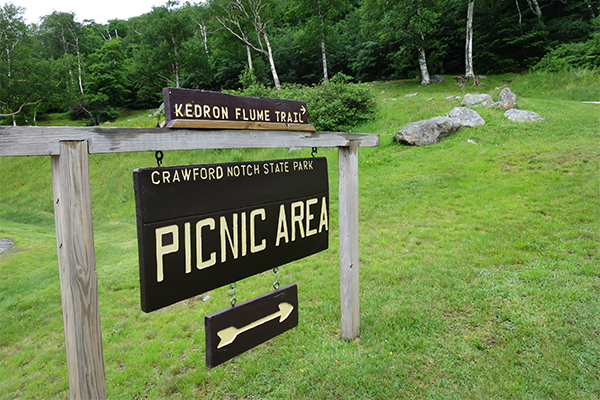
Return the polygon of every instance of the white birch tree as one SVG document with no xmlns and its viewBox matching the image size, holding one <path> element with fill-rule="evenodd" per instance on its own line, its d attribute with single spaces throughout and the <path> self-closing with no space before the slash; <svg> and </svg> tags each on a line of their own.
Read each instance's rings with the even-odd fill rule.
<svg viewBox="0 0 600 400">
<path fill-rule="evenodd" d="M 249 69 L 252 69 L 252 61 L 250 51 L 252 49 L 267 56 L 275 87 L 280 90 L 281 86 L 274 61 L 272 48 L 267 31 L 267 26 L 271 21 L 269 20 L 263 21 L 263 16 L 267 3 L 263 0 L 231 0 L 218 4 L 222 12 L 216 14 L 215 18 L 221 25 L 226 30 L 237 38 L 245 45 L 247 49 Z M 250 39 L 247 32 L 250 26 L 256 35 L 256 44 Z"/>
<path fill-rule="evenodd" d="M 473 22 L 474 4 L 474 0 L 469 0 L 467 10 L 466 33 L 465 58 L 465 76 L 472 79 L 475 77 L 473 65 Z"/>
</svg>

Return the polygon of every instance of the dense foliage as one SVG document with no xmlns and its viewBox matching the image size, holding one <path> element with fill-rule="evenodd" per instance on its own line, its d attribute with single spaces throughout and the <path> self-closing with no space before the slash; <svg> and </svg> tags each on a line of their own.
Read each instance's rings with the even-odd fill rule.
<svg viewBox="0 0 600 400">
<path fill-rule="evenodd" d="M 312 121 L 322 129 L 341 129 L 370 115 L 364 88 L 357 86 L 341 89 L 348 75 L 360 82 L 382 79 L 422 77 L 426 74 L 464 74 L 467 2 L 455 0 L 412 0 L 408 1 L 352 0 L 222 0 L 183 4 L 170 0 L 146 14 L 126 20 L 112 20 L 103 25 L 89 20 L 79 23 L 73 13 L 55 12 L 42 18 L 37 24 L 26 24 L 23 15 L 24 9 L 9 3 L 0 6 L 0 117 L 4 124 L 33 124 L 46 113 L 71 111 L 71 115 L 96 124 L 116 117 L 118 107 L 139 109 L 159 107 L 163 86 L 184 87 L 218 91 L 239 89 L 261 91 L 273 86 L 277 88 L 276 98 L 301 89 L 289 89 L 299 84 L 307 86 L 302 92 L 304 99 L 318 106 Z M 473 63 L 476 74 L 537 70 L 555 71 L 573 68 L 600 69 L 600 5 L 598 0 L 503 0 L 492 2 L 486 0 L 474 3 L 473 30 Z M 239 79 L 241 71 L 251 70 L 253 89 Z"/>
</svg>

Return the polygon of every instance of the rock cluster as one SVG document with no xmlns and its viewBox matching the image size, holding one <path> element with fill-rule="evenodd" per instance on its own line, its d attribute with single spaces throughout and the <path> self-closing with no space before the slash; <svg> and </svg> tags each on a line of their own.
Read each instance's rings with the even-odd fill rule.
<svg viewBox="0 0 600 400">
<path fill-rule="evenodd" d="M 422 146 L 436 143 L 456 131 L 462 126 L 473 127 L 485 125 L 485 120 L 474 110 L 468 107 L 487 106 L 488 109 L 494 109 L 507 110 L 504 114 L 509 120 L 519 122 L 545 120 L 536 113 L 519 109 L 516 102 L 517 96 L 506 86 L 500 93 L 498 102 L 494 102 L 489 94 L 466 94 L 461 103 L 462 107 L 456 107 L 445 115 L 412 123 L 405 126 L 394 135 L 393 141 L 405 144 Z M 461 99 L 459 97 L 449 96 L 445 100 Z M 404 96 L 411 97 L 417 93 Z"/>
</svg>

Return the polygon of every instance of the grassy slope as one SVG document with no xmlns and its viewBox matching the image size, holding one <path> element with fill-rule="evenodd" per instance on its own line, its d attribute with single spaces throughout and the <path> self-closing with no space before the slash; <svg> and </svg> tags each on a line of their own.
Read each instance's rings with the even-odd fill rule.
<svg viewBox="0 0 600 400">
<path fill-rule="evenodd" d="M 376 83 L 381 118 L 356 130 L 381 134 L 381 148 L 360 149 L 361 337 L 350 344 L 340 340 L 337 235 L 337 151 L 318 150 L 329 159 L 332 205 L 330 250 L 280 268 L 279 282 L 299 284 L 300 324 L 297 328 L 211 371 L 205 369 L 203 316 L 228 306 L 228 289 L 215 290 L 206 302 L 195 298 L 147 315 L 140 311 L 134 210 L 131 170 L 156 164 L 152 154 L 92 155 L 90 164 L 107 392 L 110 398 L 377 398 L 467 399 L 472 398 L 591 399 L 600 397 L 599 359 L 600 349 L 600 271 L 599 262 L 600 106 L 539 95 L 520 77 L 513 84 L 520 108 L 539 112 L 547 121 L 517 125 L 505 119 L 499 111 L 479 110 L 488 125 L 474 129 L 464 128 L 439 144 L 426 147 L 403 147 L 390 143 L 394 132 L 407 123 L 445 113 L 458 103 L 443 100 L 446 96 L 463 94 L 451 82 L 419 89 L 415 82 Z M 46 157 L 0 158 L 0 237 L 13 238 L 18 245 L 0 257 L 0 398 L 67 398 L 68 391 L 53 221 L 50 162 Z M 169 165 L 308 156 L 310 152 L 289 153 L 285 150 L 166 152 L 165 163 Z M 237 299 L 242 301 L 268 291 L 274 278 L 271 272 L 238 282 Z M 492 88 L 513 77 L 490 77 L 482 88 L 467 87 L 467 91 L 498 93 Z M 134 124 L 154 123 L 150 117 Z M 403 98 L 404 94 L 416 92 L 417 97 Z"/>
</svg>

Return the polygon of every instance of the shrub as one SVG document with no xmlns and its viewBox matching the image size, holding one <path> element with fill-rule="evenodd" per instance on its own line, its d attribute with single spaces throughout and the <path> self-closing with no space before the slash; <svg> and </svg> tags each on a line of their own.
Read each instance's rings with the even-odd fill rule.
<svg viewBox="0 0 600 400">
<path fill-rule="evenodd" d="M 283 84 L 281 90 L 259 84 L 250 71 L 244 71 L 240 77 L 243 89 L 229 92 L 246 96 L 280 98 L 285 99 L 306 101 L 309 112 L 309 123 L 313 124 L 318 131 L 347 131 L 358 124 L 375 117 L 375 97 L 371 88 L 366 84 L 351 84 L 351 77 L 340 73 L 336 74 L 329 82 L 311 86 L 304 86 L 296 84 Z"/>
<path fill-rule="evenodd" d="M 534 70 L 549 72 L 555 72 L 564 71 L 575 68 L 582 69 L 588 69 L 592 70 L 600 68 L 600 31 L 596 31 L 589 40 L 585 42 L 571 43 L 564 43 L 548 53 L 535 65 Z M 595 23 L 600 29 L 600 16 Z"/>
</svg>

